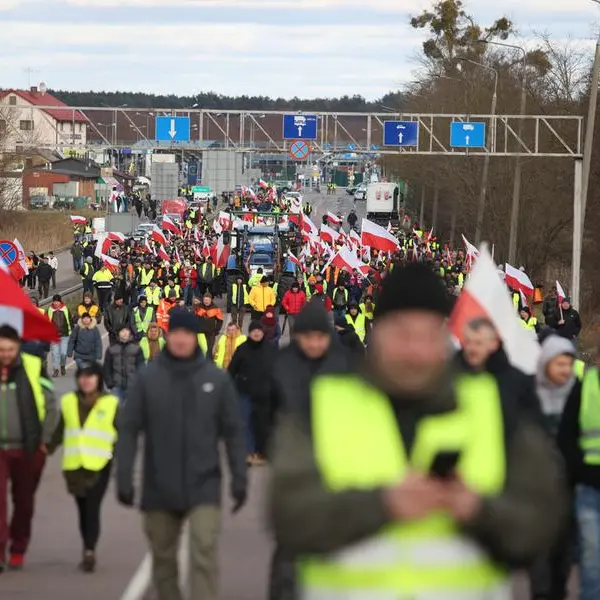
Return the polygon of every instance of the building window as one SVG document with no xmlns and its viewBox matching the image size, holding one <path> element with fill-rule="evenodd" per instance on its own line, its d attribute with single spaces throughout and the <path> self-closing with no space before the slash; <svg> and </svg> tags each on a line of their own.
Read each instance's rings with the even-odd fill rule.
<svg viewBox="0 0 600 600">
<path fill-rule="evenodd" d="M 17 97 L 13 95 L 9 96 L 9 105 L 13 105 L 13 106 L 17 104 Z"/>
<path fill-rule="evenodd" d="M 19 129 L 22 131 L 32 131 L 33 129 L 33 121 L 31 120 L 20 120 L 19 125 Z"/>
<path fill-rule="evenodd" d="M 4 135 L 6 133 L 7 129 L 7 122 L 4 120 L 0 119 L 0 135 Z"/>
</svg>

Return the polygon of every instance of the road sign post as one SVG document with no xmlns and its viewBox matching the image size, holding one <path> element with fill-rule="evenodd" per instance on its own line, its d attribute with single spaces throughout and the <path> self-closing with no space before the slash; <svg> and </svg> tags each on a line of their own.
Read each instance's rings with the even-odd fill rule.
<svg viewBox="0 0 600 600">
<path fill-rule="evenodd" d="M 155 130 L 156 134 L 155 138 L 157 141 L 188 142 L 190 139 L 190 117 L 160 116 L 155 119 Z"/>
<path fill-rule="evenodd" d="M 384 133 L 383 146 L 418 147 L 419 133 L 419 126 L 418 122 L 412 121 L 384 121 Z"/>
<path fill-rule="evenodd" d="M 291 115 L 283 115 L 283 140 L 317 140 L 318 134 L 318 121 L 316 115 L 305 115 L 299 114 Z"/>
<path fill-rule="evenodd" d="M 486 124 L 482 122 L 457 122 L 451 122 L 450 135 L 450 146 L 453 148 L 485 148 Z"/>
</svg>

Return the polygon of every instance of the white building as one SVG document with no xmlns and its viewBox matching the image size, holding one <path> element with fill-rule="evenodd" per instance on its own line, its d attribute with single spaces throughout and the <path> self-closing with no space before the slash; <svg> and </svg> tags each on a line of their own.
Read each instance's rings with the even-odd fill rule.
<svg viewBox="0 0 600 600">
<path fill-rule="evenodd" d="M 41 85 L 40 89 L 33 87 L 29 90 L 0 90 L 0 153 L 26 151 L 33 148 L 44 149 L 68 149 L 86 145 L 87 137 L 87 120 L 81 112 L 71 109 L 64 103 L 45 91 L 45 86 Z"/>
</svg>

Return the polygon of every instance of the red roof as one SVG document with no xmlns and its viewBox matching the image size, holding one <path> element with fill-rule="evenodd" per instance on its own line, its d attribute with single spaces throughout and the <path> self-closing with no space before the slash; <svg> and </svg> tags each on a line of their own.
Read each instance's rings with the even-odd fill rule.
<svg viewBox="0 0 600 600">
<path fill-rule="evenodd" d="M 55 106 L 60 108 L 47 108 L 41 109 L 58 122 L 76 122 L 87 123 L 88 119 L 80 112 L 76 110 L 73 116 L 73 110 L 69 109 L 67 105 L 47 92 L 42 94 L 35 87 L 28 91 L 11 89 L 9 90 L 0 90 L 0 100 L 10 94 L 16 95 L 26 102 L 35 106 Z"/>
</svg>

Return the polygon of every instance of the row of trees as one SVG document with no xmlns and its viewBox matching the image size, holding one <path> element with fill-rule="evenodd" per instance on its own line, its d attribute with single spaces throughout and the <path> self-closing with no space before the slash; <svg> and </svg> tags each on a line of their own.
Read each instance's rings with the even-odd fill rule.
<svg viewBox="0 0 600 600">
<path fill-rule="evenodd" d="M 218 110 L 314 110 L 332 112 L 366 112 L 381 111 L 382 106 L 395 105 L 401 103 L 402 96 L 399 92 L 389 93 L 374 101 L 368 101 L 360 95 L 325 98 L 305 99 L 295 98 L 287 99 L 262 96 L 227 96 L 211 92 L 205 92 L 192 96 L 160 95 L 125 92 L 75 92 L 59 90 L 51 90 L 52 94 L 71 106 L 116 107 L 126 106 L 151 110 L 157 108 L 184 110 L 194 107 L 199 108 Z"/>
<path fill-rule="evenodd" d="M 481 26 L 465 10 L 461 0 L 436 0 L 432 9 L 410 19 L 412 28 L 424 30 L 429 34 L 421 49 L 419 76 L 407 86 L 401 104 L 394 106 L 407 112 L 474 114 L 489 114 L 494 84 L 494 69 L 498 74 L 497 115 L 519 115 L 522 80 L 525 74 L 528 115 L 586 115 L 592 59 L 575 43 L 555 43 L 546 35 L 539 36 L 537 47 L 523 55 L 517 51 L 487 43 L 511 41 L 517 33 L 514 23 L 502 16 L 488 27 Z M 550 281 L 558 276 L 565 283 L 570 282 L 570 269 L 573 219 L 573 160 L 530 158 L 522 161 L 521 205 L 518 228 L 517 266 L 523 265 L 539 281 Z M 430 224 L 435 220 L 436 231 L 444 238 L 458 241 L 462 232 L 470 239 L 474 239 L 484 159 L 414 155 L 387 157 L 384 161 L 386 170 L 408 180 L 414 189 L 412 210 L 418 217 L 422 190 L 426 200 L 425 221 Z M 496 256 L 500 261 L 507 259 L 515 158 L 494 158 L 490 161 L 487 193 L 481 238 L 495 244 Z M 600 284 L 600 271 L 595 260 L 598 249 L 597 236 L 590 234 L 584 245 L 585 298 L 593 299 Z M 600 182 L 600 169 L 595 169 L 592 174 L 585 231 L 594 232 L 600 224 L 597 189 Z"/>
</svg>

